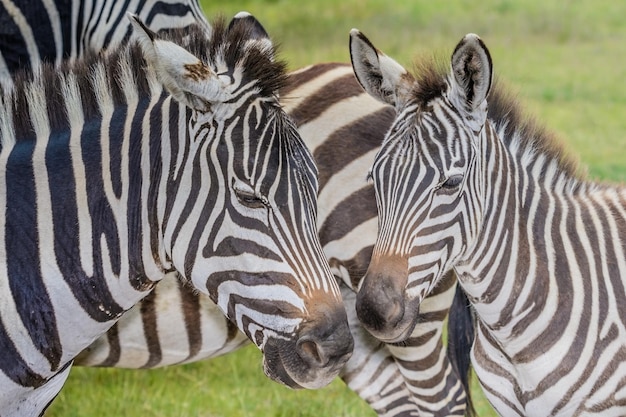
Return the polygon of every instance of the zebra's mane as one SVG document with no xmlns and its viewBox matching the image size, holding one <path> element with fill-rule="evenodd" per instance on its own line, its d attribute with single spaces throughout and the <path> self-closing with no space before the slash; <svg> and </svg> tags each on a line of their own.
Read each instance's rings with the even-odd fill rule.
<svg viewBox="0 0 626 417">
<path fill-rule="evenodd" d="M 205 59 L 213 62 L 217 61 L 216 57 L 225 62 L 228 68 L 239 67 L 243 69 L 244 78 L 248 80 L 257 80 L 257 86 L 260 90 L 260 94 L 267 97 L 276 94 L 278 90 L 287 84 L 287 64 L 283 61 L 275 59 L 276 47 L 272 47 L 267 43 L 250 44 L 250 36 L 256 29 L 256 25 L 244 18 L 242 24 L 236 25 L 235 29 L 227 27 L 224 18 L 220 18 L 212 23 L 213 30 L 208 53 Z M 192 51 L 197 57 L 202 57 L 203 51 Z M 214 58 L 209 60 L 209 56 Z"/>
<path fill-rule="evenodd" d="M 578 160 L 566 148 L 564 143 L 556 133 L 548 129 L 534 117 L 524 110 L 511 89 L 506 87 L 503 81 L 496 77 L 491 91 L 488 97 L 488 117 L 493 124 L 501 139 L 513 153 L 529 160 L 521 161 L 524 165 L 530 163 L 540 156 L 546 159 L 546 167 L 554 166 L 559 174 L 573 180 L 583 180 L 584 176 Z"/>
<path fill-rule="evenodd" d="M 540 157 L 544 159 L 544 170 L 555 169 L 558 175 L 571 181 L 571 185 L 576 185 L 585 178 L 578 162 L 566 149 L 563 142 L 555 132 L 551 131 L 533 117 L 529 115 L 510 88 L 498 77 L 494 77 L 494 81 L 488 96 L 488 118 L 495 128 L 501 140 L 518 160 L 522 166 L 530 165 Z M 449 63 L 444 65 L 445 61 L 437 57 L 426 57 L 416 60 L 414 73 L 417 81 L 412 92 L 415 99 L 421 107 L 427 106 L 430 101 L 443 95 L 448 89 Z"/>
<path fill-rule="evenodd" d="M 74 61 L 64 61 L 58 69 L 46 62 L 39 69 L 19 71 L 14 75 L 14 86 L 0 87 L 0 139 L 6 140 L 8 132 L 4 132 L 12 124 L 12 136 L 16 138 L 32 138 L 34 128 L 29 116 L 29 108 L 33 108 L 33 100 L 41 100 L 39 107 L 42 112 L 47 112 L 50 128 L 54 131 L 67 128 L 68 122 L 63 94 L 63 85 L 71 75 L 75 80 L 79 90 L 83 113 L 86 120 L 96 115 L 99 111 L 97 97 L 92 83 L 95 71 L 99 68 L 106 72 L 107 88 L 113 98 L 113 105 L 124 104 L 129 84 L 135 86 L 136 94 L 141 97 L 154 92 L 155 80 L 151 71 L 147 71 L 142 52 L 136 42 L 132 41 L 123 45 L 101 53 L 88 53 L 83 57 Z M 255 79 L 261 96 L 273 96 L 286 82 L 286 64 L 274 59 L 274 50 L 263 42 L 249 43 L 249 36 L 255 28 L 245 19 L 230 29 L 222 16 L 212 22 L 211 37 L 207 36 L 206 30 L 201 25 L 191 25 L 183 29 L 174 29 L 158 33 L 160 38 L 172 41 L 183 47 L 213 68 L 217 65 L 225 66 L 231 71 L 240 67 L 245 82 Z M 8 114 L 12 113 L 10 124 L 5 120 Z M 4 107 L 11 108 L 8 113 Z"/>
</svg>

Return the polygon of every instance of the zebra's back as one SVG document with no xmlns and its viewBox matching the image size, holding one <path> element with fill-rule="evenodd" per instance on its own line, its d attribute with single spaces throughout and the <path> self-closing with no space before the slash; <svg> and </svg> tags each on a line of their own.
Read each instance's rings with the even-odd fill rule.
<svg viewBox="0 0 626 417">
<path fill-rule="evenodd" d="M 19 0 L 0 2 L 0 78 L 9 79 L 17 69 L 37 67 L 41 62 L 50 62 L 59 65 L 63 59 L 80 57 L 87 51 L 99 51 L 120 44 L 129 39 L 132 29 L 124 13 L 129 12 L 137 15 L 154 31 L 185 27 L 195 23 L 210 27 L 197 0 L 130 0 L 123 2 L 112 0 L 85 1 L 79 0 L 36 0 L 32 1 Z"/>
</svg>

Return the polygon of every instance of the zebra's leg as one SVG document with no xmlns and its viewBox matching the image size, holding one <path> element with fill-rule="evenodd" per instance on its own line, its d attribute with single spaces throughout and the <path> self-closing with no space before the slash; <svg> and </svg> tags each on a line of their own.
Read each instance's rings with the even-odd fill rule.
<svg viewBox="0 0 626 417">
<path fill-rule="evenodd" d="M 407 384 L 420 411 L 420 416 L 465 416 L 467 408 L 467 396 L 462 381 L 453 369 L 449 360 L 442 338 L 445 321 L 454 297 L 457 282 L 453 272 L 450 272 L 430 296 L 426 298 L 420 306 L 420 320 L 409 338 L 400 345 L 389 345 L 388 349 L 396 360 Z"/>
<path fill-rule="evenodd" d="M 347 386 L 369 404 L 379 417 L 412 417 L 420 415 L 416 404 L 413 400 L 398 366 L 385 344 L 372 337 L 369 333 L 362 328 L 356 316 L 355 305 L 356 293 L 341 282 L 342 295 L 347 312 L 351 331 L 355 342 L 355 346 L 352 357 L 344 367 L 340 376 Z"/>
</svg>

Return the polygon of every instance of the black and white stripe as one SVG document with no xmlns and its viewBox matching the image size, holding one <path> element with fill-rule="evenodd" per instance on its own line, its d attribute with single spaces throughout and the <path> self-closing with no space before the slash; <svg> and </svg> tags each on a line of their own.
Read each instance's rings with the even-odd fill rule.
<svg viewBox="0 0 626 417">
<path fill-rule="evenodd" d="M 363 331 L 355 315 L 353 291 L 367 268 L 377 231 L 377 217 L 373 186 L 366 181 L 366 172 L 393 117 L 393 110 L 368 96 L 356 82 L 350 66 L 343 64 L 317 64 L 292 73 L 288 85 L 281 90 L 281 101 L 296 123 L 303 139 L 312 151 L 319 168 L 320 186 L 317 223 L 321 242 L 335 275 L 343 281 L 342 293 L 355 343 L 354 354 L 341 373 L 346 384 L 367 401 L 380 416 L 439 415 L 465 415 L 465 392 L 448 361 L 442 339 L 443 324 L 451 303 L 455 280 L 440 286 L 440 294 L 429 297 L 422 310 L 421 320 L 410 341 L 401 346 L 387 346 Z M 118 322 L 106 336 L 101 338 L 77 359 L 77 363 L 90 366 L 153 367 L 214 357 L 238 349 L 245 340 L 227 321 L 215 316 L 213 307 L 187 287 L 179 285 L 172 277 L 161 282 L 149 296 Z"/>
<path fill-rule="evenodd" d="M 47 65 L 36 71 L 32 80 L 18 75 L 14 87 L 0 95 L 0 194 L 5 204 L 0 205 L 0 264 L 2 268 L 0 346 L 0 412 L 3 416 L 39 414 L 60 389 L 73 358 L 150 291 L 168 270 L 176 269 L 193 286 L 208 295 L 264 353 L 265 371 L 270 377 L 294 387 L 320 387 L 333 380 L 352 352 L 352 340 L 338 287 L 322 251 L 316 230 L 317 172 L 312 156 L 277 101 L 276 91 L 284 83 L 284 64 L 277 62 L 266 32 L 251 15 L 239 15 L 229 26 L 218 20 L 209 39 L 205 29 L 196 26 L 171 34 L 171 40 L 160 40 L 134 17 L 140 48 L 133 43 L 103 56 L 92 56 L 59 69 Z"/>
<path fill-rule="evenodd" d="M 0 78 L 10 79 L 11 74 L 22 68 L 35 68 L 42 62 L 50 62 L 59 65 L 64 59 L 80 57 L 89 51 L 97 52 L 122 43 L 129 39 L 132 29 L 124 14 L 129 12 L 138 16 L 148 27 L 157 32 L 163 29 L 182 28 L 194 24 L 201 24 L 208 29 L 209 25 L 197 0 L 130 0 L 126 1 L 104 0 L 83 1 L 79 0 L 64 1 L 56 0 L 0 0 Z"/>
<path fill-rule="evenodd" d="M 318 64 L 291 74 L 292 84 L 281 91 L 281 99 L 287 111 L 294 119 L 303 138 L 312 152 L 320 172 L 320 189 L 318 203 L 318 227 L 321 241 L 334 273 L 352 290 L 356 289 L 369 264 L 378 228 L 377 211 L 373 186 L 365 179 L 386 131 L 393 121 L 393 109 L 374 100 L 359 86 L 349 65 L 341 64 Z M 370 392 L 377 392 L 367 400 L 377 410 L 384 409 L 391 415 L 406 415 L 405 403 L 393 401 L 394 396 L 385 389 L 400 383 L 395 378 L 384 381 L 384 375 L 399 372 L 414 404 L 407 408 L 420 415 L 461 416 L 465 414 L 467 400 L 463 385 L 449 363 L 442 337 L 444 325 L 454 294 L 455 280 L 450 279 L 424 302 L 419 322 L 410 338 L 401 345 L 388 345 L 367 336 L 356 319 L 351 320 L 351 328 L 366 344 L 377 346 L 378 358 L 388 354 L 393 361 L 380 363 L 373 377 L 364 371 L 360 374 L 347 370 L 344 376 L 350 386 L 365 399 Z M 371 369 L 378 359 L 376 355 L 371 355 L 368 362 L 354 358 L 347 364 L 357 370 L 368 365 Z M 352 308 L 354 301 L 343 295 L 347 306 Z M 356 311 L 349 311 L 349 317 L 354 315 Z"/>
<path fill-rule="evenodd" d="M 626 187 L 594 183 L 582 178 L 575 164 L 564 157 L 560 146 L 546 130 L 522 117 L 518 104 L 497 83 L 492 87 L 492 62 L 486 46 L 475 34 L 465 36 L 452 55 L 450 75 L 431 69 L 415 79 L 389 58 L 381 54 L 356 30 L 352 36 L 353 63 L 359 80 L 376 96 L 396 104 L 397 117 L 373 165 L 372 173 L 381 215 L 381 229 L 372 260 L 357 300 L 357 310 L 365 327 L 388 340 L 401 340 L 410 329 L 412 319 L 423 299 L 446 272 L 453 268 L 476 317 L 476 338 L 471 353 L 472 364 L 491 404 L 503 416 L 626 415 L 626 347 L 624 310 L 626 265 Z M 384 300 L 375 294 L 384 288 Z"/>
<path fill-rule="evenodd" d="M 76 363 L 85 365 L 148 368 L 198 360 L 227 353 L 246 343 L 247 339 L 217 308 L 215 304 L 178 280 L 176 273 L 172 273 L 106 333 L 77 358 Z M 453 407 L 462 415 L 463 393 L 458 387 L 448 365 L 440 339 L 441 324 L 447 312 L 447 300 L 442 300 L 439 309 L 423 316 L 431 319 L 416 331 L 415 342 L 403 348 L 396 347 L 393 358 L 388 348 L 376 342 L 360 330 L 357 319 L 351 320 L 357 353 L 344 369 L 344 379 L 382 416 L 423 414 L 436 410 L 445 414 Z M 39 23 L 22 29 L 20 40 L 32 44 L 17 51 L 5 43 L 0 50 L 9 61 L 25 65 L 42 60 L 59 63 L 62 56 L 76 57 L 87 51 L 113 46 L 126 39 L 130 30 L 127 19 L 119 19 L 127 9 L 141 14 L 149 27 L 156 30 L 185 26 L 195 20 L 208 27 L 195 2 L 128 2 L 123 5 L 110 2 L 84 2 L 64 5 L 23 3 L 18 1 L 12 6 L 19 10 L 6 19 L 14 18 L 13 27 L 21 26 L 20 16 L 25 15 L 26 21 Z M 323 136 L 336 138 L 338 132 L 348 132 L 356 138 L 369 135 L 370 145 L 356 139 L 354 151 L 372 153 L 385 131 L 384 123 L 390 123 L 392 116 L 389 109 L 385 109 L 362 93 L 345 65 L 319 65 L 292 76 L 295 81 L 292 85 L 298 97 L 287 98 L 285 102 L 296 107 L 296 115 L 306 125 L 302 127 L 305 139 L 317 147 Z M 344 171 L 333 181 L 349 179 L 349 186 L 358 190 L 355 197 L 340 203 L 327 198 L 318 205 L 323 213 L 337 203 L 337 214 L 330 214 L 321 231 L 322 239 L 329 239 L 328 252 L 333 258 L 337 275 L 357 279 L 367 266 L 375 233 L 376 220 L 371 188 L 363 183 L 362 173 L 365 168 L 353 164 L 351 169 L 341 169 L 355 154 L 343 152 L 348 159 L 332 166 L 323 165 L 321 176 L 327 178 L 326 172 Z M 330 106 L 342 116 L 331 121 L 330 113 L 320 113 L 324 106 Z M 411 394 L 406 390 L 404 379 L 399 373 L 396 358 L 408 377 Z M 355 252 L 353 259 L 344 260 L 346 253 L 343 247 Z M 52 25 L 65 35 L 49 36 Z M 430 322 L 429 337 L 420 336 Z M 353 294 L 344 292 L 344 301 L 353 300 Z M 63 7 L 71 7 L 73 11 L 71 22 L 68 13 Z M 347 306 L 348 315 L 354 316 L 353 307 Z M 449 379 L 445 386 L 440 385 L 442 377 Z M 329 151 L 322 151 L 320 156 L 330 155 Z M 364 233 L 371 238 L 359 239 Z M 51 39 L 57 39 L 53 49 Z M 4 29 L 11 32 L 11 25 Z"/>
</svg>

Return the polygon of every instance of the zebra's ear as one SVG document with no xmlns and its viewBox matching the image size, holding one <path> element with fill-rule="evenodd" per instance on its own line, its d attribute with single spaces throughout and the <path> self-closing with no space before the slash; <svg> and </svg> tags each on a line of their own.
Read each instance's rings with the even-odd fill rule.
<svg viewBox="0 0 626 417">
<path fill-rule="evenodd" d="M 251 14 L 245 11 L 241 11 L 235 15 L 229 24 L 228 29 L 229 31 L 238 30 L 246 30 L 248 39 L 246 43 L 249 47 L 252 45 L 257 48 L 269 52 L 270 57 L 274 57 L 275 53 L 273 44 L 266 30 L 256 18 Z"/>
<path fill-rule="evenodd" d="M 485 122 L 487 104 L 486 99 L 491 87 L 493 74 L 493 67 L 490 53 L 481 39 L 476 34 L 467 34 L 459 43 L 453 52 L 451 60 L 452 82 L 449 98 L 458 108 L 465 111 L 467 115 L 481 125 Z"/>
<path fill-rule="evenodd" d="M 352 65 L 356 78 L 369 95 L 385 103 L 390 104 L 397 107 L 406 101 L 411 87 L 415 81 L 412 75 L 405 70 L 401 65 L 394 60 L 375 48 L 368 38 L 355 28 L 350 31 L 350 52 Z"/>
<path fill-rule="evenodd" d="M 195 56 L 180 46 L 172 42 L 158 39 L 155 33 L 148 28 L 137 16 L 127 13 L 128 17 L 133 25 L 135 34 L 148 65 L 153 68 L 159 80 L 175 99 L 189 107 L 201 112 L 208 112 L 211 108 L 211 102 L 218 100 L 221 92 L 221 84 L 212 69 Z"/>
</svg>

